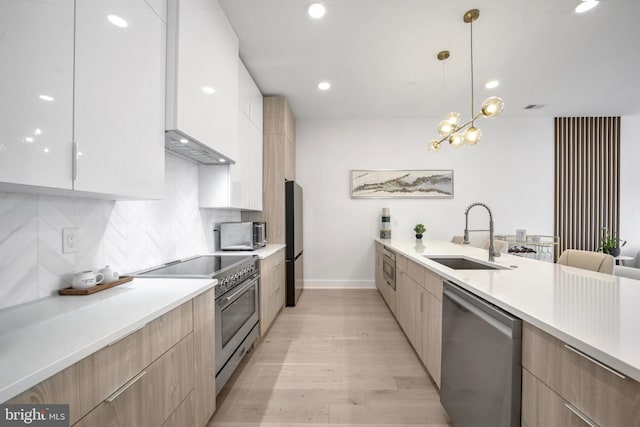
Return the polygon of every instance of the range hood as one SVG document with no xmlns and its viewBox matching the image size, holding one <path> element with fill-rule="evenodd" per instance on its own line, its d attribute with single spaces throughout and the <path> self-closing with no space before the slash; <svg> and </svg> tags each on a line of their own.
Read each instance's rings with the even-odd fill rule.
<svg viewBox="0 0 640 427">
<path fill-rule="evenodd" d="M 197 162 L 204 165 L 217 165 L 234 164 L 235 162 L 226 156 L 199 142 L 195 139 L 178 130 L 167 130 L 165 133 L 165 150 L 177 155 Z"/>
<path fill-rule="evenodd" d="M 167 43 L 166 76 L 165 150 L 204 165 L 220 165 L 233 164 L 238 152 L 238 39 L 217 0 L 167 0 Z"/>
</svg>

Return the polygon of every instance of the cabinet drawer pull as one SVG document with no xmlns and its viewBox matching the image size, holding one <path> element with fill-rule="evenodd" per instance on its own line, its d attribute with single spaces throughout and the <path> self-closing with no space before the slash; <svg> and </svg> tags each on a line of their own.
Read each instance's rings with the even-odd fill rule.
<svg viewBox="0 0 640 427">
<path fill-rule="evenodd" d="M 144 328 L 147 324 L 143 324 L 143 325 L 135 329 L 129 333 L 124 336 L 120 338 L 119 338 L 108 345 L 108 346 L 112 346 L 121 341 L 132 335 L 137 332 Z"/>
<path fill-rule="evenodd" d="M 110 403 L 114 401 L 116 399 L 124 392 L 144 376 L 147 372 L 148 371 L 143 371 L 137 375 L 132 379 L 111 395 L 105 399 L 105 401 Z"/>
<path fill-rule="evenodd" d="M 565 407 L 568 409 L 577 416 L 588 425 L 591 427 L 600 427 L 599 425 L 594 422 L 579 410 L 568 403 L 565 403 Z"/>
<path fill-rule="evenodd" d="M 567 344 L 563 344 L 566 348 L 588 360 L 606 370 L 624 380 L 626 376 L 607 366 L 579 350 Z"/>
</svg>

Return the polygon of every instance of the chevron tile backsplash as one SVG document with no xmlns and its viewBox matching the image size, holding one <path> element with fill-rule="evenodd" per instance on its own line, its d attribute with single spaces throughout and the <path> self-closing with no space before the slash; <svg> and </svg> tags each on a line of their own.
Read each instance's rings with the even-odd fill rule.
<svg viewBox="0 0 640 427">
<path fill-rule="evenodd" d="M 0 308 L 16 305 L 54 294 L 61 288 L 67 287 L 73 272 L 90 269 L 97 270 L 107 264 L 122 274 L 138 270 L 168 261 L 213 251 L 213 226 L 215 222 L 240 220 L 240 211 L 202 209 L 198 208 L 198 168 L 196 164 L 167 153 L 165 168 L 165 199 L 160 201 L 110 201 L 80 198 L 57 197 L 7 193 L 0 193 Z M 74 254 L 62 254 L 62 228 L 78 227 L 78 252 Z"/>
</svg>

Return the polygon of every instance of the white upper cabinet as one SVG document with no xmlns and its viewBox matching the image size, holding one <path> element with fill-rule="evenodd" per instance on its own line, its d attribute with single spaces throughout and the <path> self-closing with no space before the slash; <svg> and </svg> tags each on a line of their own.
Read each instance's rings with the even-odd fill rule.
<svg viewBox="0 0 640 427">
<path fill-rule="evenodd" d="M 263 114 L 263 97 L 257 86 L 242 61 L 239 61 L 239 97 L 238 95 L 239 108 L 244 114 L 248 116 L 252 123 L 262 132 Z"/>
<path fill-rule="evenodd" d="M 72 189 L 73 63 L 74 45 L 74 0 L 50 0 L 45 2 L 0 0 L 0 87 L 0 183 L 20 184 L 63 189 Z"/>
<path fill-rule="evenodd" d="M 29 185 L 32 191 L 47 193 L 61 189 L 66 191 L 57 194 L 71 195 L 76 190 L 111 199 L 130 198 L 158 198 L 163 196 L 164 176 L 164 109 L 166 26 L 162 19 L 166 5 L 165 0 L 152 0 L 153 9 L 143 0 L 75 0 L 20 1 L 0 0 L 0 53 L 4 59 L 0 64 L 0 183 L 10 184 L 13 189 L 24 189 L 14 184 Z"/>
<path fill-rule="evenodd" d="M 236 161 L 238 156 L 238 115 L 238 39 L 217 0 L 168 0 L 167 99 L 166 130 L 177 130 L 218 152 Z"/>
<path fill-rule="evenodd" d="M 76 50 L 74 138 L 77 144 L 77 177 L 74 183 L 75 190 L 137 198 L 162 198 L 164 187 L 164 111 L 166 25 L 158 14 L 143 0 L 76 0 Z M 166 4 L 154 0 L 157 10 L 166 9 Z"/>
<path fill-rule="evenodd" d="M 262 159 L 263 146 L 262 125 L 262 95 L 255 84 L 242 62 L 238 60 L 239 64 L 237 70 L 239 79 L 237 107 L 236 111 L 237 119 L 237 136 L 238 151 L 235 159 L 235 164 L 220 166 L 200 166 L 200 207 L 217 208 L 231 208 L 247 210 L 262 210 L 262 176 L 263 172 Z M 259 119 L 252 120 L 251 111 L 256 118 L 259 113 Z M 260 104 L 259 110 L 255 105 Z"/>
<path fill-rule="evenodd" d="M 262 130 L 250 123 L 249 129 L 248 144 L 251 155 L 249 159 L 249 173 L 248 177 L 249 187 L 249 210 L 261 211 L 263 207 L 263 137 Z"/>
</svg>

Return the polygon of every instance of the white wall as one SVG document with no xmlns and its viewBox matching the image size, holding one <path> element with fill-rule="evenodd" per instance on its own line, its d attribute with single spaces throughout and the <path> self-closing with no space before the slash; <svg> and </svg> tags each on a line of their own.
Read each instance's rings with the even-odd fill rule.
<svg viewBox="0 0 640 427">
<path fill-rule="evenodd" d="M 41 196 L 7 193 L 0 193 L 0 308 L 27 302 L 54 294 L 58 289 L 69 286 L 67 282 L 73 272 L 91 269 L 97 270 L 108 264 L 121 274 L 138 270 L 168 261 L 213 251 L 213 222 L 241 220 L 239 211 L 198 209 L 198 165 L 167 153 L 165 168 L 165 199 L 160 201 L 109 201 L 79 198 Z M 79 251 L 75 254 L 61 254 L 62 240 L 61 231 L 63 227 L 77 227 L 79 234 Z"/>
<path fill-rule="evenodd" d="M 621 118 L 621 183 L 620 206 L 620 237 L 629 243 L 621 249 L 621 254 L 636 257 L 635 267 L 640 267 L 640 164 L 640 130 L 640 114 L 631 116 L 625 116 Z M 633 266 L 632 261 L 626 264 Z"/>
<path fill-rule="evenodd" d="M 297 125 L 297 180 L 304 189 L 304 220 L 305 286 L 330 287 L 372 287 L 374 278 L 374 251 L 373 238 L 378 236 L 381 208 L 391 207 L 392 237 L 413 237 L 413 226 L 420 221 L 427 227 L 426 238 L 449 240 L 452 235 L 462 235 L 464 227 L 464 211 L 471 202 L 485 202 L 493 211 L 497 233 L 514 234 L 516 228 L 524 228 L 531 234 L 553 234 L 553 118 L 481 120 L 478 125 L 484 130 L 483 140 L 475 147 L 453 148 L 445 145 L 437 154 L 426 151 L 427 142 L 435 136 L 435 120 L 298 120 Z M 454 199 L 350 199 L 350 169 L 454 169 Z M 470 228 L 487 228 L 489 216 L 478 207 L 470 212 Z"/>
</svg>

